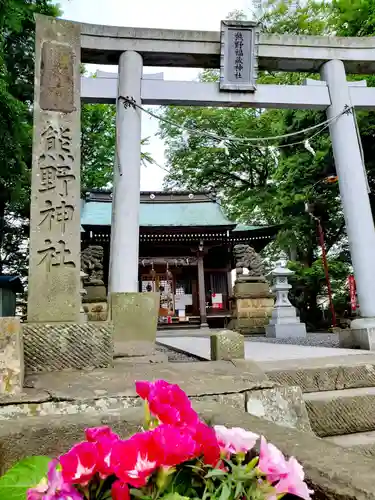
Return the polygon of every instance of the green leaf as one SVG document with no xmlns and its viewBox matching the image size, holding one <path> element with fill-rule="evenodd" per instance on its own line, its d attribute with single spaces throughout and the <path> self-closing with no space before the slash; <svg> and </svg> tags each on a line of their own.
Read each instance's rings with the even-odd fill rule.
<svg viewBox="0 0 375 500">
<path fill-rule="evenodd" d="M 231 491 L 228 485 L 224 483 L 222 489 L 220 497 L 220 500 L 228 500 L 230 496 Z"/>
<path fill-rule="evenodd" d="M 259 458 L 258 457 L 254 457 L 246 466 L 246 470 L 249 471 L 253 469 L 254 469 L 257 464 L 259 460 Z"/>
<path fill-rule="evenodd" d="M 185 496 L 183 496 L 175 492 L 174 493 L 170 493 L 163 497 L 160 497 L 164 500 L 190 500 L 190 498 Z"/>
<path fill-rule="evenodd" d="M 205 478 L 207 479 L 213 477 L 226 476 L 227 474 L 227 472 L 219 469 L 212 469 L 206 474 Z"/>
<path fill-rule="evenodd" d="M 144 493 L 140 490 L 133 488 L 131 489 L 130 490 L 130 495 L 135 497 L 138 498 L 142 498 L 144 497 Z"/>
<path fill-rule="evenodd" d="M 39 456 L 35 456 L 23 459 L 6 472 L 7 473 L 0 478 L 0 499 L 13 500 L 25 500 L 27 492 L 27 490 L 39 484 L 42 479 L 47 475 L 48 465 L 51 460 L 49 457 Z"/>
<path fill-rule="evenodd" d="M 234 497 L 237 498 L 239 497 L 243 490 L 243 485 L 241 481 L 238 481 L 236 485 L 236 488 Z"/>
</svg>

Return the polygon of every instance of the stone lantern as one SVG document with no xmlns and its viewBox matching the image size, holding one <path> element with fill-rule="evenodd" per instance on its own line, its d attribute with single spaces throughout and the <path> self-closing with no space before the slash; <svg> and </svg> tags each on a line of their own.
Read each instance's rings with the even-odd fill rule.
<svg viewBox="0 0 375 500">
<path fill-rule="evenodd" d="M 273 279 L 272 291 L 276 294 L 276 300 L 269 325 L 266 328 L 266 337 L 275 338 L 306 337 L 306 328 L 305 324 L 300 322 L 295 309 L 290 302 L 288 297 L 289 291 L 292 288 L 287 279 L 295 273 L 287 268 L 287 260 L 282 256 L 280 260 L 276 263 L 276 267 L 270 274 Z"/>
</svg>

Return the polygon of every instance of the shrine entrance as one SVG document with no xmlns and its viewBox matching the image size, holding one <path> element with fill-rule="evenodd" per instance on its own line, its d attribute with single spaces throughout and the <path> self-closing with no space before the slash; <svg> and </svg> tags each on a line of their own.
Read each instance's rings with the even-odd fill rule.
<svg viewBox="0 0 375 500">
<path fill-rule="evenodd" d="M 67 89 L 53 101 L 48 89 L 40 94 L 40 109 L 36 108 L 35 121 L 32 196 L 35 215 L 31 217 L 30 276 L 39 272 L 39 213 L 45 208 L 39 184 L 39 162 L 44 132 L 52 115 L 58 118 L 60 134 L 68 137 L 72 175 L 79 180 L 79 96 L 86 102 L 117 103 L 117 154 L 114 179 L 113 218 L 111 241 L 110 292 L 129 293 L 138 292 L 141 116 L 145 105 L 234 106 L 264 108 L 319 109 L 327 111 L 325 126 L 329 126 L 352 260 L 361 308 L 361 318 L 351 323 L 358 342 L 367 346 L 375 328 L 375 232 L 368 194 L 368 189 L 355 118 L 355 109 L 375 110 L 375 88 L 367 88 L 360 84 L 347 82 L 346 74 L 375 73 L 375 40 L 371 38 L 344 38 L 263 34 L 253 22 L 223 21 L 220 32 L 198 32 L 83 25 L 37 16 L 36 41 L 36 86 L 40 85 L 40 61 L 44 57 L 43 78 L 59 80 L 54 88 Z M 174 82 L 143 78 L 143 67 L 162 66 L 221 69 L 220 83 Z M 79 220 L 74 216 L 66 235 L 56 240 L 62 242 L 72 265 L 56 271 L 75 279 L 70 295 L 79 297 L 79 250 L 76 245 L 79 237 Z M 306 81 L 306 85 L 257 85 L 257 69 L 276 71 L 318 72 L 321 77 L 320 81 Z M 118 78 L 81 78 L 81 93 L 79 87 L 80 54 L 83 63 L 118 64 Z M 46 294 L 53 294 L 56 302 L 66 301 L 65 279 L 53 279 L 52 273 L 44 285 Z M 206 241 L 203 236 L 199 249 L 198 269 L 201 310 L 205 308 L 204 268 L 203 259 Z M 29 285 L 29 315 L 33 316 L 38 291 L 35 278 Z M 78 189 L 77 185 L 68 202 L 78 213 Z M 63 70 L 55 71 L 56 61 L 64 61 Z M 65 310 L 65 319 L 76 309 L 72 307 Z M 67 237 L 74 233 L 74 239 Z"/>
</svg>

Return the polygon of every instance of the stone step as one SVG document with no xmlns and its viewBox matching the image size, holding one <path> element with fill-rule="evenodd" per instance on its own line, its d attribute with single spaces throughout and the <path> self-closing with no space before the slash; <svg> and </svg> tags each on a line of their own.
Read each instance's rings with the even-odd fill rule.
<svg viewBox="0 0 375 500">
<path fill-rule="evenodd" d="M 285 385 L 293 386 L 299 385 L 304 393 L 324 391 L 333 391 L 347 389 L 351 389 L 375 386 L 375 355 L 370 353 L 326 357 L 322 358 L 317 358 L 281 360 L 276 362 L 262 362 L 258 364 L 272 381 Z"/>
<path fill-rule="evenodd" d="M 312 429 L 316 435 L 320 437 L 337 436 L 348 434 L 367 432 L 375 430 L 375 387 L 350 389 L 331 391 L 317 392 L 304 394 L 304 398 Z"/>
<path fill-rule="evenodd" d="M 375 456 L 375 431 L 368 432 L 363 432 L 338 436 L 332 436 L 324 439 L 337 445 L 357 452 L 371 457 Z"/>
</svg>

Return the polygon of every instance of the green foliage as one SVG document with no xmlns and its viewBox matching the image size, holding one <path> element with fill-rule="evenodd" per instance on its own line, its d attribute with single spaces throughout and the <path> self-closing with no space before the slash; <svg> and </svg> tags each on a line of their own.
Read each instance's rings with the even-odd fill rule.
<svg viewBox="0 0 375 500">
<path fill-rule="evenodd" d="M 51 459 L 47 457 L 39 456 L 34 456 L 22 460 L 15 465 L 0 478 L 0 499 L 13 500 L 24 500 L 27 496 L 27 490 L 38 485 L 42 479 L 46 476 L 49 463 Z"/>
<path fill-rule="evenodd" d="M 34 78 L 34 37 L 35 27 L 34 14 L 39 13 L 55 16 L 61 13 L 52 0 L 0 0 L 0 273 L 14 271 L 26 275 L 25 245 L 21 243 L 25 236 L 24 228 L 29 210 L 32 128 L 32 106 Z"/>
<path fill-rule="evenodd" d="M 82 106 L 81 117 L 81 191 L 84 193 L 92 189 L 99 189 L 108 187 L 112 184 L 116 147 L 116 109 L 115 105 L 100 104 L 87 104 Z M 154 163 L 150 153 L 142 151 L 141 158 L 141 162 L 145 165 Z M 144 138 L 141 142 L 141 146 L 144 147 L 148 145 L 148 138 Z"/>
<path fill-rule="evenodd" d="M 98 104 L 82 105 L 81 118 L 81 187 L 82 193 L 91 189 L 97 189 L 102 188 L 112 181 L 113 171 L 113 166 L 115 158 L 116 130 L 116 109 L 114 105 Z"/>
</svg>

